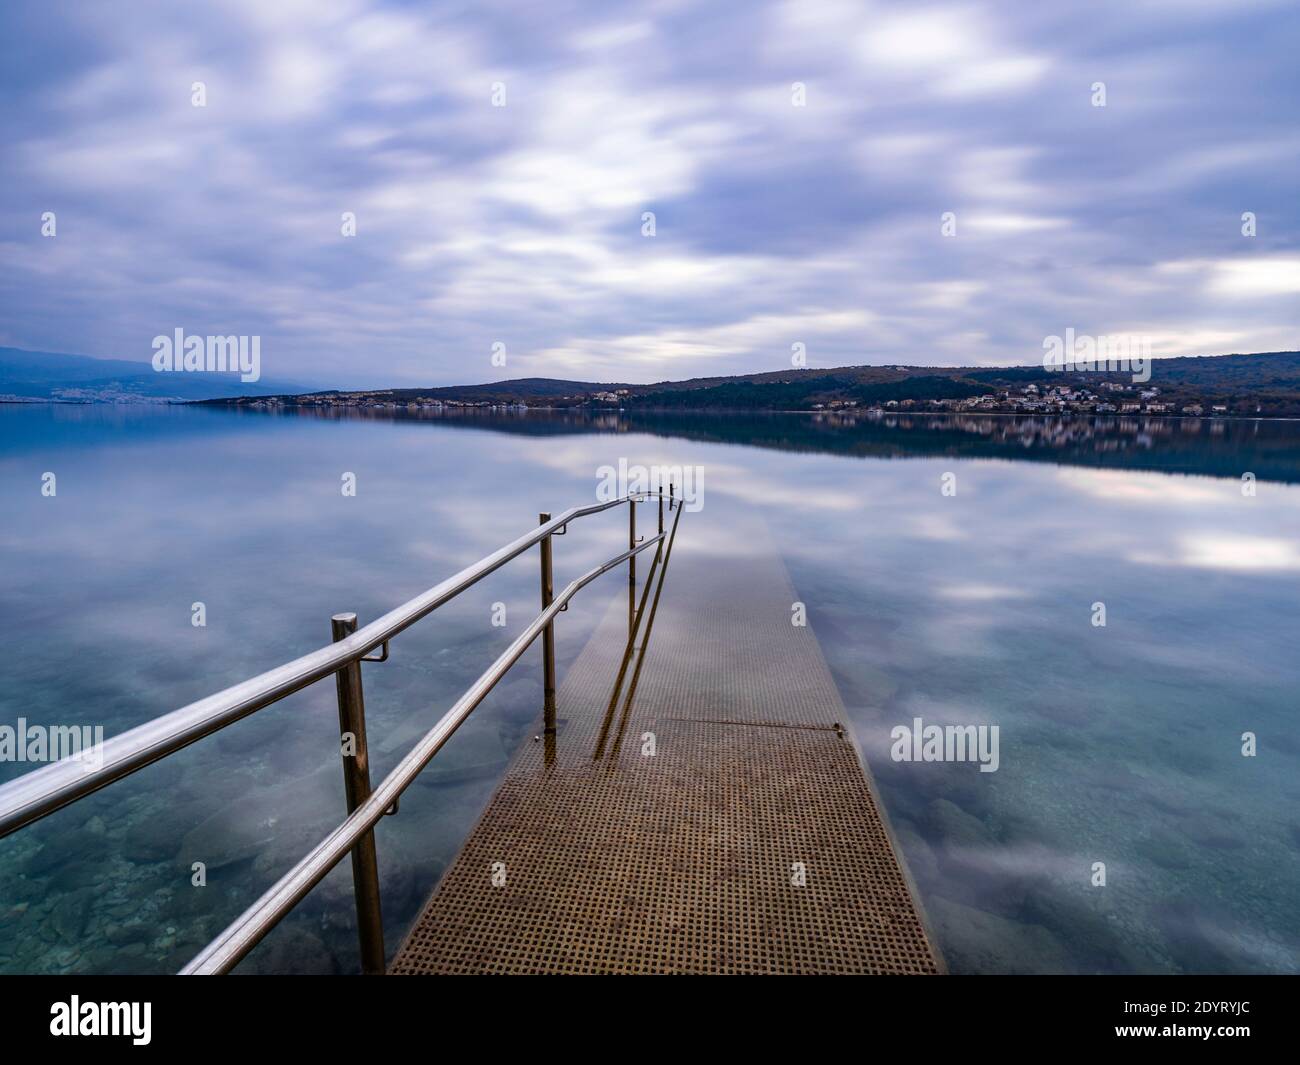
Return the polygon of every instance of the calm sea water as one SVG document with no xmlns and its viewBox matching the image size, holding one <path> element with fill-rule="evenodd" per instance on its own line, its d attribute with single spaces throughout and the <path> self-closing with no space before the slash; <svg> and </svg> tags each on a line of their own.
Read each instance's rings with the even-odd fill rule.
<svg viewBox="0 0 1300 1065">
<path fill-rule="evenodd" d="M 764 515 L 829 662 L 947 962 L 954 972 L 1300 972 L 1300 540 L 1300 426 L 1263 422 L 895 418 L 849 423 L 827 416 L 530 416 L 325 419 L 194 408 L 0 407 L 0 498 L 3 502 L 0 723 L 102 725 L 109 736 L 327 642 L 331 613 L 354 609 L 365 622 L 526 530 L 539 513 L 593 500 L 602 464 L 700 465 L 710 530 L 735 510 Z M 178 968 L 344 816 L 333 684 L 319 684 L 0 843 L 0 972 L 166 972 Z M 538 654 L 532 651 L 443 751 L 378 832 L 386 932 L 391 950 L 471 826 L 540 707 Z M 386 772 L 537 611 L 536 561 L 528 556 L 505 568 L 394 642 L 390 662 L 364 668 L 374 779 Z M 350 874 L 345 863 L 242 965 L 244 971 L 356 971 Z M 1001 768 L 892 762 L 889 729 L 919 717 L 927 723 L 999 725 Z M 557 542 L 557 584 L 621 549 L 626 527 L 594 517 Z M 563 618 L 559 641 L 561 673 L 621 585 L 615 576 L 585 592 Z M 343 473 L 356 474 L 357 496 L 341 495 Z M 193 862 L 205 863 L 207 886 L 192 886 Z M 57 475 L 57 495 L 41 495 L 43 473 Z M 1242 756 L 1244 732 L 1256 734 L 1258 755 Z M 0 762 L 0 781 L 31 767 Z M 505 603 L 507 625 L 490 624 L 495 603 Z M 1095 862 L 1105 862 L 1106 886 L 1092 885 Z M 194 603 L 206 608 L 206 627 L 191 625 Z M 1106 626 L 1093 626 L 1094 604 L 1105 603 Z M 955 474 L 956 495 L 941 493 L 944 474 Z"/>
</svg>

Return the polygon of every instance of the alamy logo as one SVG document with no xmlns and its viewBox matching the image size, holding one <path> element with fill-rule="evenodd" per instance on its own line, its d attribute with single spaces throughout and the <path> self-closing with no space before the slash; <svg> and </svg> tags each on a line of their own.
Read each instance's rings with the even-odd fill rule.
<svg viewBox="0 0 1300 1065">
<path fill-rule="evenodd" d="M 74 994 L 68 1002 L 56 1002 L 51 1005 L 50 1033 L 54 1036 L 131 1036 L 133 1045 L 148 1045 L 151 1040 L 151 1002 L 137 1003 L 117 1002 L 113 1003 L 83 1002 Z"/>
<path fill-rule="evenodd" d="M 667 494 L 671 484 L 675 496 L 687 512 L 698 512 L 703 507 L 703 466 L 657 466 L 629 465 L 627 458 L 619 458 L 618 467 L 607 465 L 600 466 L 596 472 L 598 483 L 596 496 L 599 502 L 610 502 L 625 496 L 662 491 Z"/>
<path fill-rule="evenodd" d="M 995 772 L 999 767 L 999 725 L 925 725 L 919 717 L 913 719 L 912 726 L 899 725 L 891 729 L 891 758 L 897 762 L 979 762 L 981 772 Z"/>
<path fill-rule="evenodd" d="M 18 717 L 16 725 L 0 725 L 0 762 L 55 762 L 66 758 L 81 761 L 87 771 L 97 768 L 103 763 L 103 726 L 52 726 L 28 725 L 26 717 Z"/>
<path fill-rule="evenodd" d="M 1086 371 L 1132 372 L 1133 383 L 1145 383 L 1151 379 L 1151 340 L 1150 336 L 1124 335 L 1105 335 L 1094 337 L 1087 335 L 1077 335 L 1072 327 L 1066 330 L 1064 338 L 1053 334 L 1043 340 L 1044 357 L 1043 365 L 1049 372 Z"/>
<path fill-rule="evenodd" d="M 239 372 L 241 381 L 249 383 L 260 380 L 260 336 L 186 336 L 182 328 L 176 328 L 172 336 L 157 335 L 152 342 L 153 352 L 152 365 L 155 372 Z"/>
</svg>

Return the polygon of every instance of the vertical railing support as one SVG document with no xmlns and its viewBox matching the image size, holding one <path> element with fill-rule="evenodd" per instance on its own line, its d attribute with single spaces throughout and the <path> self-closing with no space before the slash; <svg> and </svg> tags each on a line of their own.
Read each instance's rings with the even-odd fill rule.
<svg viewBox="0 0 1300 1065">
<path fill-rule="evenodd" d="M 672 511 L 674 506 L 674 485 L 670 480 L 669 485 L 669 510 Z"/>
<path fill-rule="evenodd" d="M 636 545 L 636 498 L 629 495 L 629 550 L 633 550 Z M 634 586 L 636 582 L 636 556 L 632 555 L 629 559 L 629 584 Z"/>
<path fill-rule="evenodd" d="M 549 735 L 555 734 L 556 690 L 554 625 L 553 620 L 543 628 L 544 688 L 544 731 Z M 549 535 L 540 541 L 541 563 L 541 599 L 543 611 L 553 603 L 552 539 Z M 540 513 L 539 524 L 545 524 L 551 520 L 550 513 Z"/>
<path fill-rule="evenodd" d="M 336 672 L 338 707 L 347 809 L 350 816 L 371 795 L 361 670 L 360 661 L 353 661 Z M 372 829 L 359 839 L 352 850 L 352 867 L 362 970 L 366 975 L 382 975 L 386 969 L 376 849 Z M 342 613 L 332 616 L 332 638 L 337 643 L 357 630 L 356 613 Z"/>
<path fill-rule="evenodd" d="M 660 481 L 658 495 L 658 533 L 663 535 L 664 529 L 664 516 L 662 483 Z"/>
</svg>

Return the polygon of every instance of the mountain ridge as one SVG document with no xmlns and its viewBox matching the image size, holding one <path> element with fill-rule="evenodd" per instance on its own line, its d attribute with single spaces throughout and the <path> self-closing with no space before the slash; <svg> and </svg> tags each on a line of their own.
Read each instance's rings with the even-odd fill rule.
<svg viewBox="0 0 1300 1065">
<path fill-rule="evenodd" d="M 301 382 L 270 379 L 254 382 L 242 382 L 238 373 L 161 373 L 154 370 L 151 363 L 67 353 L 0 347 L 0 398 L 15 401 L 88 402 L 165 402 L 289 394 L 310 387 Z"/>
<path fill-rule="evenodd" d="M 1039 365 L 937 367 L 896 364 L 787 369 L 721 377 L 706 377 L 650 383 L 596 382 L 534 377 L 464 385 L 362 390 L 328 390 L 270 397 L 214 401 L 235 405 L 303 407 L 541 406 L 549 408 L 737 410 L 817 410 L 885 406 L 966 409 L 972 404 L 992 409 L 1052 410 L 1054 403 L 1038 397 L 1068 393 L 1069 409 L 1120 413 L 1124 405 L 1143 407 L 1143 392 L 1157 393 L 1144 399 L 1155 413 L 1195 413 L 1195 408 L 1224 413 L 1300 417 L 1300 351 L 1177 357 L 1152 360 L 1150 382 L 1137 382 L 1129 371 L 1051 371 Z"/>
</svg>

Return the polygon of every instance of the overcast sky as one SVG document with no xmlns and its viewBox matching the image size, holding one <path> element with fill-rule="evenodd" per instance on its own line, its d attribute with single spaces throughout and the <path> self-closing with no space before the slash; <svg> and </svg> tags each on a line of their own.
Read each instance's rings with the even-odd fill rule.
<svg viewBox="0 0 1300 1065">
<path fill-rule="evenodd" d="M 1200 354 L 1300 348 L 1300 13 L 1294 0 L 1090 0 L 1084 3 L 652 2 L 417 3 L 309 0 L 79 4 L 7 2 L 0 9 L 0 345 L 146 360 L 158 333 L 260 334 L 264 377 L 356 385 L 459 383 L 528 375 L 635 381 L 789 368 L 792 343 L 804 343 L 810 367 L 863 363 L 1036 363 L 1048 334 L 1150 334 L 1156 354 Z M 45 211 L 56 212 L 57 236 L 40 235 Z M 1257 236 L 1242 236 L 1244 211 L 1256 212 Z M 356 213 L 356 237 L 340 233 L 345 211 Z M 192 83 L 205 83 L 206 107 L 192 106 Z M 943 212 L 956 214 L 956 235 L 941 235 Z M 496 342 L 505 345 L 506 367 L 490 364 Z M 1094 106 L 1094 82 L 1105 83 L 1106 107 Z M 655 213 L 655 236 L 642 235 L 645 211 Z"/>
</svg>

